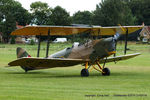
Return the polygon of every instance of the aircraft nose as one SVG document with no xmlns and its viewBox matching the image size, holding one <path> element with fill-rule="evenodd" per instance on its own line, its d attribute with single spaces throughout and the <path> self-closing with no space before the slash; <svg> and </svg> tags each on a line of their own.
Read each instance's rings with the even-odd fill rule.
<svg viewBox="0 0 150 100">
<path fill-rule="evenodd" d="M 118 33 L 116 33 L 113 38 L 113 40 L 117 41 L 120 37 L 121 35 Z"/>
<path fill-rule="evenodd" d="M 107 53 L 109 54 L 107 55 L 111 55 L 116 53 L 116 51 L 112 51 Z"/>
<path fill-rule="evenodd" d="M 112 39 L 112 41 L 109 41 L 109 45 L 107 49 L 108 49 L 108 53 L 107 51 L 108 55 L 111 55 L 116 53 L 116 41 Z"/>
</svg>

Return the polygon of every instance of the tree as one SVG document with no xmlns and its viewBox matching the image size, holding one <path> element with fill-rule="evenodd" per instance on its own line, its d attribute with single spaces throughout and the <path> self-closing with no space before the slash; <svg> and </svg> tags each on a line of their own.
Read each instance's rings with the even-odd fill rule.
<svg viewBox="0 0 150 100">
<path fill-rule="evenodd" d="M 16 29 L 15 19 L 11 13 L 8 13 L 6 17 L 5 16 L 5 20 L 2 24 L 2 31 L 3 35 L 2 33 L 3 39 L 3 41 L 6 43 L 8 43 L 10 38 L 10 33 L 14 30 Z"/>
<path fill-rule="evenodd" d="M 86 24 L 91 25 L 92 24 L 92 20 L 93 14 L 91 12 L 87 11 L 82 11 L 84 12 L 78 11 L 77 13 L 73 14 L 73 18 L 72 16 L 73 20 L 73 23 L 78 24 Z"/>
<path fill-rule="evenodd" d="M 59 6 L 57 6 L 52 10 L 52 14 L 51 19 L 53 23 L 53 25 L 70 25 L 71 23 L 71 18 L 69 14 L 66 10 Z"/>
<path fill-rule="evenodd" d="M 10 33 L 14 30 L 16 29 L 16 22 L 17 22 L 22 25 L 26 25 L 25 24 L 30 22 L 29 16 L 31 15 L 26 11 L 28 10 L 25 10 L 19 2 L 12 0 L 0 0 L 0 24 L 1 24 L 0 26 L 0 30 L 2 33 L 4 42 L 7 42 L 5 43 L 9 42 L 10 37 Z"/>
<path fill-rule="evenodd" d="M 32 14 L 32 24 L 40 25 L 44 25 L 51 24 L 50 17 L 52 13 L 52 9 L 50 8 L 49 7 L 47 3 L 45 3 L 38 1 L 39 2 L 35 2 L 30 5 Z"/>
<path fill-rule="evenodd" d="M 93 24 L 105 26 L 115 26 L 119 24 L 124 25 L 134 25 L 135 21 L 136 21 L 136 17 L 133 16 L 131 11 L 127 4 L 127 2 L 122 0 L 103 0 L 102 3 L 101 3 L 96 6 L 96 10 L 94 11 Z"/>
<path fill-rule="evenodd" d="M 139 25 L 142 24 L 144 21 L 145 24 L 150 25 L 150 18 L 149 20 L 150 12 L 150 1 L 148 0 L 130 0 L 132 1 L 128 2 L 129 6 L 131 9 L 134 16 L 136 16 L 137 19 L 137 23 L 135 23 Z"/>
<path fill-rule="evenodd" d="M 7 0 L 0 0 L 0 6 L 1 4 L 0 9 L 0 14 L 1 18 L 0 22 L 1 20 L 0 24 L 1 22 L 0 28 L 0 32 L 2 32 L 2 34 L 4 42 L 8 42 L 10 37 L 9 35 L 11 32 L 12 31 L 16 28 L 14 26 L 15 20 L 15 19 L 12 13 L 12 9 L 10 9 L 14 6 L 11 4 L 14 4 L 14 1 L 10 0 L 6 1 Z"/>
<path fill-rule="evenodd" d="M 15 9 L 17 9 L 16 12 L 14 12 L 15 21 L 19 23 L 19 25 L 23 25 L 24 26 L 31 23 L 31 13 L 30 13 L 25 9 L 21 7 L 19 8 L 19 7 Z"/>
<path fill-rule="evenodd" d="M 143 10 L 143 16 L 144 20 L 143 21 L 146 25 L 150 25 L 150 1 L 149 0 L 145 0 L 144 5 L 142 5 L 146 8 L 144 9 Z"/>
</svg>

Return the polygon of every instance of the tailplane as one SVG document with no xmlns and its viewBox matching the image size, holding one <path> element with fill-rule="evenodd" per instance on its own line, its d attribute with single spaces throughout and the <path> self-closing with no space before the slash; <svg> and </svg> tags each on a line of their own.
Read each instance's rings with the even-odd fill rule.
<svg viewBox="0 0 150 100">
<path fill-rule="evenodd" d="M 16 49 L 17 58 L 27 57 L 31 57 L 25 50 L 19 47 Z M 34 70 L 35 69 L 25 66 L 20 66 L 24 71 L 25 69 L 25 73 L 26 72 L 30 70 Z"/>
</svg>

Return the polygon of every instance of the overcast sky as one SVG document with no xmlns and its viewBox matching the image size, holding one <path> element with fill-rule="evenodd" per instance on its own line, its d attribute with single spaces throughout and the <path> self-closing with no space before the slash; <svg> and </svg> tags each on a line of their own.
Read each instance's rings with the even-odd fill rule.
<svg viewBox="0 0 150 100">
<path fill-rule="evenodd" d="M 19 1 L 25 9 L 29 10 L 30 8 L 30 4 L 33 2 L 39 1 L 48 3 L 49 6 L 53 8 L 57 6 L 57 5 L 61 6 L 61 7 L 66 9 L 68 13 L 69 12 L 70 12 L 70 16 L 71 15 L 80 10 L 80 11 L 89 10 L 87 11 L 92 11 L 96 9 L 96 4 L 97 4 L 101 2 L 101 0 L 17 0 L 15 1 Z"/>
</svg>

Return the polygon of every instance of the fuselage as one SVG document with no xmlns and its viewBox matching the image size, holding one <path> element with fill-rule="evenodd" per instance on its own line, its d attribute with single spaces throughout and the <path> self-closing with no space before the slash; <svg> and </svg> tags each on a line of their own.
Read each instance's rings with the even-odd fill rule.
<svg viewBox="0 0 150 100">
<path fill-rule="evenodd" d="M 115 53 L 116 52 L 115 47 L 115 43 L 116 43 L 113 38 L 114 37 L 110 37 L 110 38 L 101 39 L 95 40 L 91 40 L 81 45 L 79 45 L 81 44 L 77 45 L 67 48 L 65 48 L 65 49 L 55 53 L 55 54 L 50 55 L 49 58 L 63 58 L 61 59 L 65 58 L 78 59 L 90 59 L 91 61 L 95 61 L 97 59 L 101 59 L 105 57 L 109 56 Z"/>
</svg>

